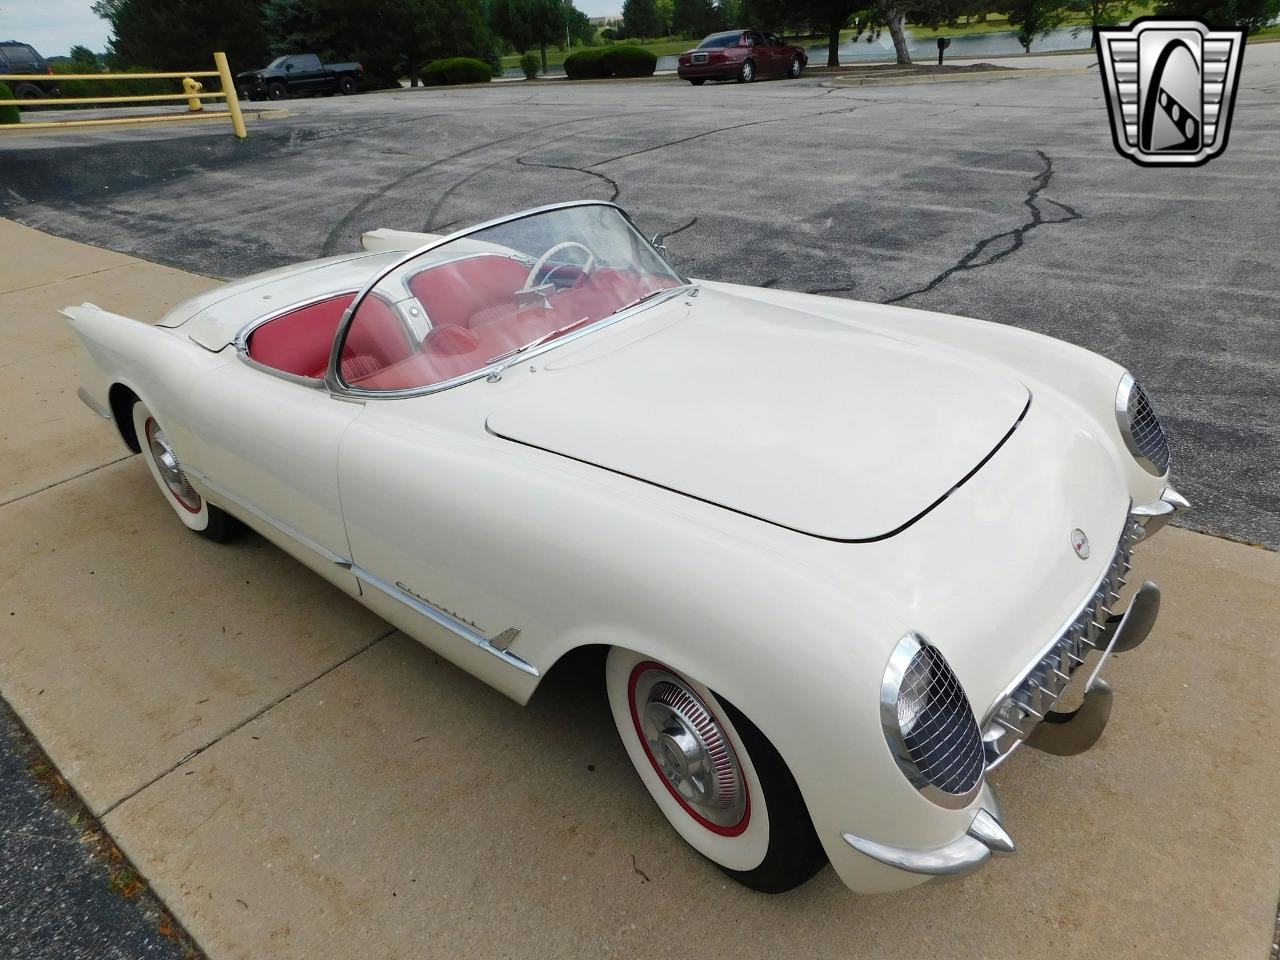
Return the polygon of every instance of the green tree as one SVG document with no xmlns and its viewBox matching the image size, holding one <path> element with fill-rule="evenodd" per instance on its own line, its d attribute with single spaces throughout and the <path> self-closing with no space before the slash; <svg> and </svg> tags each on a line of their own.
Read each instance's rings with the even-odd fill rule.
<svg viewBox="0 0 1280 960">
<path fill-rule="evenodd" d="M 261 64 L 269 54 L 260 0 L 97 0 L 91 9 L 112 25 L 108 53 L 120 65 L 145 65 L 164 71 L 178 71 L 209 65 L 214 51 L 225 51 L 234 69 L 244 69 Z"/>
<path fill-rule="evenodd" d="M 1026 53 L 1030 53 L 1031 47 L 1035 39 L 1044 37 L 1063 23 L 1069 15 L 1065 0 L 1015 0 L 1007 11 L 1010 25 L 1018 30 L 1018 40 Z"/>
<path fill-rule="evenodd" d="M 99 57 L 86 46 L 77 44 L 72 46 L 69 52 L 70 59 L 76 66 L 83 69 L 87 72 L 92 72 L 99 69 Z"/>
<path fill-rule="evenodd" d="M 936 27 L 946 24 L 955 24 L 971 0 L 879 0 L 871 6 L 857 12 L 856 25 L 860 34 L 864 31 L 874 37 L 882 29 L 888 29 L 893 43 L 897 62 L 904 65 L 912 63 L 906 40 L 904 24 L 908 22 L 929 27 Z M 1069 0 L 1053 0 L 1061 5 Z"/>
<path fill-rule="evenodd" d="M 1093 31 L 1100 26 L 1111 26 L 1126 21 L 1131 15 L 1133 4 L 1132 0 L 1068 0 L 1067 9 L 1073 13 L 1082 14 L 1088 21 L 1089 27 L 1078 27 L 1074 29 L 1073 36 L 1078 36 L 1081 31 L 1088 29 L 1090 33 L 1090 47 L 1094 45 L 1096 37 Z"/>
<path fill-rule="evenodd" d="M 698 38 L 721 29 L 723 25 L 720 12 L 712 0 L 673 0 L 673 19 L 671 25 L 673 32 Z"/>
<path fill-rule="evenodd" d="M 1215 29 L 1240 29 L 1253 32 L 1267 25 L 1280 14 L 1280 0 L 1156 0 L 1155 11 L 1158 15 L 1202 19 Z"/>
<path fill-rule="evenodd" d="M 623 26 L 627 39 L 640 39 L 662 35 L 662 27 L 655 0 L 624 0 L 622 10 Z"/>
<path fill-rule="evenodd" d="M 489 21 L 494 33 L 510 44 L 515 50 L 522 52 L 536 46 L 540 50 L 543 74 L 547 72 L 547 45 L 552 44 L 562 45 L 565 39 L 566 27 L 570 25 L 568 11 L 575 9 L 563 0 L 493 0 L 489 10 Z"/>
<path fill-rule="evenodd" d="M 571 44 L 588 45 L 595 39 L 595 27 L 591 24 L 590 19 L 585 13 L 575 7 L 571 0 L 563 0 L 564 16 Z"/>
</svg>

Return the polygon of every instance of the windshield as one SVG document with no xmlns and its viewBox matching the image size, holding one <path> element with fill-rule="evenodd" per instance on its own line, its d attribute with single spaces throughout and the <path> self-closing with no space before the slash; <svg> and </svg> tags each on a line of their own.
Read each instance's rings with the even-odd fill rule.
<svg viewBox="0 0 1280 960">
<path fill-rule="evenodd" d="M 406 390 L 432 386 L 473 374 L 500 361 L 514 358 L 685 283 L 616 207 L 592 204 L 543 211 L 472 232 L 417 256 L 383 276 L 358 305 L 342 346 L 340 377 L 344 383 L 367 390 Z"/>
<path fill-rule="evenodd" d="M 282 56 L 275 59 L 269 63 L 266 69 L 277 69 L 283 66 L 288 58 L 287 56 Z"/>
<path fill-rule="evenodd" d="M 741 36 L 740 32 L 735 31 L 730 33 L 713 34 L 707 37 L 699 44 L 698 49 L 713 48 L 720 48 L 732 46 L 736 46 Z"/>
</svg>

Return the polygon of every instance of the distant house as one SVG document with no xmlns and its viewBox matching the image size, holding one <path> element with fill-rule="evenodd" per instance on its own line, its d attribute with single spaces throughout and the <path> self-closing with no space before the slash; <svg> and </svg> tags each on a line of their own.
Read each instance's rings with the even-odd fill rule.
<svg viewBox="0 0 1280 960">
<path fill-rule="evenodd" d="M 610 27 L 619 27 L 622 23 L 622 17 L 618 15 L 606 16 L 589 17 L 590 24 L 598 29 Z"/>
</svg>

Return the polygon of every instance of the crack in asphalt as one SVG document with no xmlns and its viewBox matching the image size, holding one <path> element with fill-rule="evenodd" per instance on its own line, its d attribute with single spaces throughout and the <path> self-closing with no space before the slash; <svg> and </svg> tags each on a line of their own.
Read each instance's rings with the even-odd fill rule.
<svg viewBox="0 0 1280 960">
<path fill-rule="evenodd" d="M 810 119 L 840 113 L 850 113 L 863 107 L 855 106 L 816 112 L 802 115 L 760 119 L 716 128 L 673 140 L 653 145 L 609 158 L 589 165 L 591 167 L 597 167 L 620 160 L 689 142 L 719 133 L 760 125 L 789 121 Z"/>
<path fill-rule="evenodd" d="M 470 147 L 412 169 L 375 190 L 351 207 L 328 233 L 322 246 L 322 256 L 330 256 L 338 252 L 344 234 L 355 220 L 371 205 L 408 181 L 450 162 L 497 145 L 528 136 L 532 131 L 527 129 Z M 617 116 L 611 113 L 571 119 L 538 126 L 537 131 L 570 124 L 578 124 Z"/>
<path fill-rule="evenodd" d="M 986 237 L 979 241 L 954 264 L 940 273 L 923 286 L 886 300 L 885 304 L 896 304 L 911 297 L 931 291 L 954 274 L 991 265 L 1018 251 L 1022 247 L 1026 234 L 1043 225 L 1064 223 L 1083 218 L 1081 214 L 1069 205 L 1044 197 L 1044 202 L 1053 205 L 1067 215 L 1057 219 L 1046 219 L 1043 211 L 1039 205 L 1040 193 L 1048 186 L 1053 174 L 1053 161 L 1044 151 L 1036 150 L 1044 165 L 1043 170 L 1035 176 L 1033 185 L 1022 203 L 1031 211 L 1031 219 L 1019 227 Z M 984 254 L 990 246 L 1003 240 L 1011 241 L 1006 249 L 999 250 L 983 258 Z"/>
<path fill-rule="evenodd" d="M 621 191 L 620 186 L 617 181 L 601 173 L 585 168 L 566 164 L 548 163 L 533 161 L 526 161 L 527 154 L 515 158 L 517 164 L 526 167 L 541 167 L 581 173 L 597 178 L 607 183 L 612 189 L 612 196 L 608 199 L 612 202 L 617 201 Z"/>
<path fill-rule="evenodd" d="M 474 170 L 451 184 L 437 196 L 424 221 L 424 230 L 429 229 L 428 225 L 435 219 L 444 203 L 461 187 L 485 172 L 513 159 L 518 162 L 526 154 L 507 155 Z M 573 137 L 578 135 L 574 132 L 553 139 L 539 145 L 534 149 L 540 149 Z"/>
<path fill-rule="evenodd" d="M 666 232 L 665 237 L 667 238 L 676 235 L 689 229 L 697 223 L 698 217 L 694 216 L 691 220 L 679 227 L 671 231 Z"/>
</svg>

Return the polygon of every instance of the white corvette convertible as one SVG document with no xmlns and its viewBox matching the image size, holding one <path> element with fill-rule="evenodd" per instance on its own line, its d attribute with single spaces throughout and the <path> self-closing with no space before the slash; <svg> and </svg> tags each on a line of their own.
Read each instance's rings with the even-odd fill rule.
<svg viewBox="0 0 1280 960">
<path fill-rule="evenodd" d="M 535 209 L 442 237 L 379 231 L 364 236 L 365 251 L 254 276 L 188 300 L 151 326 L 86 305 L 64 310 L 82 346 L 81 397 L 141 455 L 181 523 L 218 541 L 244 522 L 395 625 L 521 703 L 566 652 L 589 644 L 607 647 L 606 688 L 618 731 L 641 780 L 674 828 L 698 851 L 749 887 L 776 892 L 801 884 L 828 860 L 853 891 L 884 892 L 970 871 L 1015 847 L 986 774 L 1023 743 L 1060 755 L 1090 748 L 1108 721 L 1112 692 L 1098 674 L 1106 658 L 1145 640 L 1160 604 L 1157 588 L 1130 575 L 1131 549 L 1187 505 L 1167 483 L 1167 438 L 1142 388 L 1118 365 L 1073 346 L 1007 326 L 913 310 L 683 278 L 615 205 L 586 201 Z"/>
</svg>

